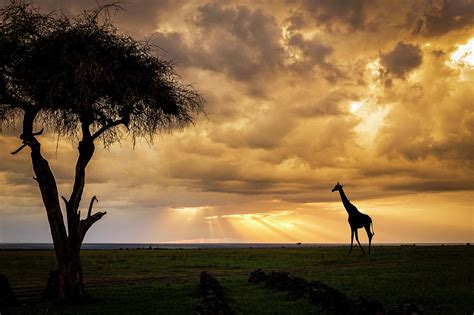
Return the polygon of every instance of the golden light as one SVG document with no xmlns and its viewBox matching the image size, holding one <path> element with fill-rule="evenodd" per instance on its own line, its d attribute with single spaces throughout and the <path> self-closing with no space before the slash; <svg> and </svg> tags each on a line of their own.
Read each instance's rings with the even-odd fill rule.
<svg viewBox="0 0 474 315">
<path fill-rule="evenodd" d="M 378 131 L 382 126 L 384 122 L 386 116 L 390 110 L 390 106 L 381 106 L 375 103 L 373 99 L 368 98 L 361 101 L 356 101 L 349 103 L 349 109 L 350 113 L 359 118 L 360 120 L 355 130 L 358 134 L 359 143 L 364 145 L 371 146 L 376 136 Z"/>
<path fill-rule="evenodd" d="M 240 220 L 257 219 L 263 219 L 274 218 L 278 217 L 291 215 L 294 214 L 294 211 L 274 211 L 270 212 L 256 213 L 236 214 L 222 215 L 219 217 L 223 218 Z"/>
<path fill-rule="evenodd" d="M 303 239 L 307 239 L 309 235 L 304 231 L 302 231 L 298 228 L 305 223 L 301 221 L 293 210 L 284 210 L 280 211 L 260 212 L 253 213 L 231 214 L 216 216 L 211 216 L 204 218 L 214 223 L 211 225 L 220 224 L 230 225 L 234 231 L 242 235 L 244 241 L 269 242 L 293 242 Z"/>
<path fill-rule="evenodd" d="M 195 218 L 197 214 L 203 210 L 205 210 L 208 208 L 206 207 L 182 207 L 178 208 L 173 208 L 174 212 L 176 213 L 182 218 L 184 217 L 187 221 L 191 221 Z"/>
<path fill-rule="evenodd" d="M 182 214 L 195 215 L 200 209 L 200 207 L 182 207 L 180 208 L 174 208 L 174 210 Z"/>
<path fill-rule="evenodd" d="M 354 114 L 362 107 L 363 103 L 364 102 L 357 101 L 353 101 L 355 102 L 352 102 L 348 105 L 350 106 L 349 111 L 353 114 Z"/>
<path fill-rule="evenodd" d="M 458 46 L 457 50 L 452 53 L 448 62 L 451 67 L 458 67 L 470 69 L 474 69 L 474 37 L 465 44 Z"/>
<path fill-rule="evenodd" d="M 367 69 L 372 77 L 374 78 L 378 78 L 380 76 L 381 68 L 380 59 L 377 59 L 367 64 Z"/>
</svg>

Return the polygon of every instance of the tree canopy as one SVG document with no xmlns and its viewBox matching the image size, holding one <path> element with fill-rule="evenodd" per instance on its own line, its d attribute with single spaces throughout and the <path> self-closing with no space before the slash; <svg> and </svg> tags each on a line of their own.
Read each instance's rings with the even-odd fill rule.
<svg viewBox="0 0 474 315">
<path fill-rule="evenodd" d="M 36 111 L 36 116 L 50 131 L 66 136 L 75 136 L 82 123 L 90 126 L 93 139 L 101 137 L 106 145 L 118 140 L 120 133 L 115 126 L 124 124 L 133 137 L 144 136 L 186 125 L 193 121 L 192 115 L 203 111 L 204 100 L 191 86 L 180 84 L 172 63 L 160 57 L 149 43 L 137 41 L 119 32 L 111 23 L 108 12 L 109 7 L 99 7 L 72 18 L 57 12 L 43 14 L 27 3 L 13 1 L 0 11 L 0 122 L 10 122 L 24 110 Z"/>
</svg>

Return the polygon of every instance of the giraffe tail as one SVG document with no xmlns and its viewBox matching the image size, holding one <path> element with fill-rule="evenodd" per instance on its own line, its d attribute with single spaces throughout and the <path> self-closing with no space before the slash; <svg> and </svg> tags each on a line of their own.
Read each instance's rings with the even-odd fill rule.
<svg viewBox="0 0 474 315">
<path fill-rule="evenodd" d="M 372 232 L 372 236 L 376 235 L 375 234 L 373 226 L 373 224 L 371 221 L 370 225 L 371 223 Z"/>
</svg>

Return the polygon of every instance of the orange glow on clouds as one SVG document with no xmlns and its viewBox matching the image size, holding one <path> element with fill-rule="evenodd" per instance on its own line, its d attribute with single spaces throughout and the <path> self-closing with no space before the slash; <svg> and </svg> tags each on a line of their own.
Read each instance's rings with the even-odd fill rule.
<svg viewBox="0 0 474 315">
<path fill-rule="evenodd" d="M 472 38 L 466 43 L 458 46 L 456 50 L 451 54 L 450 59 L 448 63 L 449 65 L 463 68 L 472 69 L 474 68 L 474 38 Z"/>
</svg>

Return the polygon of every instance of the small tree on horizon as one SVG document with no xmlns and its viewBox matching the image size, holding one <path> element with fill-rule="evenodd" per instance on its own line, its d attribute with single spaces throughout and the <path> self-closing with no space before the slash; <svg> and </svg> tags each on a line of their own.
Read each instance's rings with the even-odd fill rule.
<svg viewBox="0 0 474 315">
<path fill-rule="evenodd" d="M 68 303 L 81 302 L 84 296 L 83 279 L 80 257 L 80 248 L 86 234 L 92 225 L 104 216 L 105 212 L 93 212 L 94 197 L 90 200 L 87 210 L 81 215 L 80 206 L 86 179 L 86 168 L 94 154 L 96 142 L 101 141 L 106 146 L 113 144 L 127 131 L 133 138 L 146 136 L 152 138 L 155 133 L 183 127 L 193 123 L 193 115 L 203 112 L 204 100 L 191 86 L 181 84 L 172 64 L 156 55 L 149 44 L 137 41 L 118 32 L 109 19 L 106 7 L 99 7 L 72 18 L 55 12 L 43 14 L 24 1 L 12 1 L 0 11 L 0 125 L 13 125 L 21 121 L 21 135 L 22 145 L 11 154 L 16 154 L 26 148 L 30 149 L 32 165 L 46 211 L 53 241 L 60 277 L 60 300 Z M 63 218 L 56 180 L 47 160 L 43 156 L 38 138 L 43 132 L 43 128 L 64 137 L 73 138 L 79 137 L 78 153 L 72 190 L 68 198 L 61 196 L 66 214 L 66 223 Z"/>
</svg>

